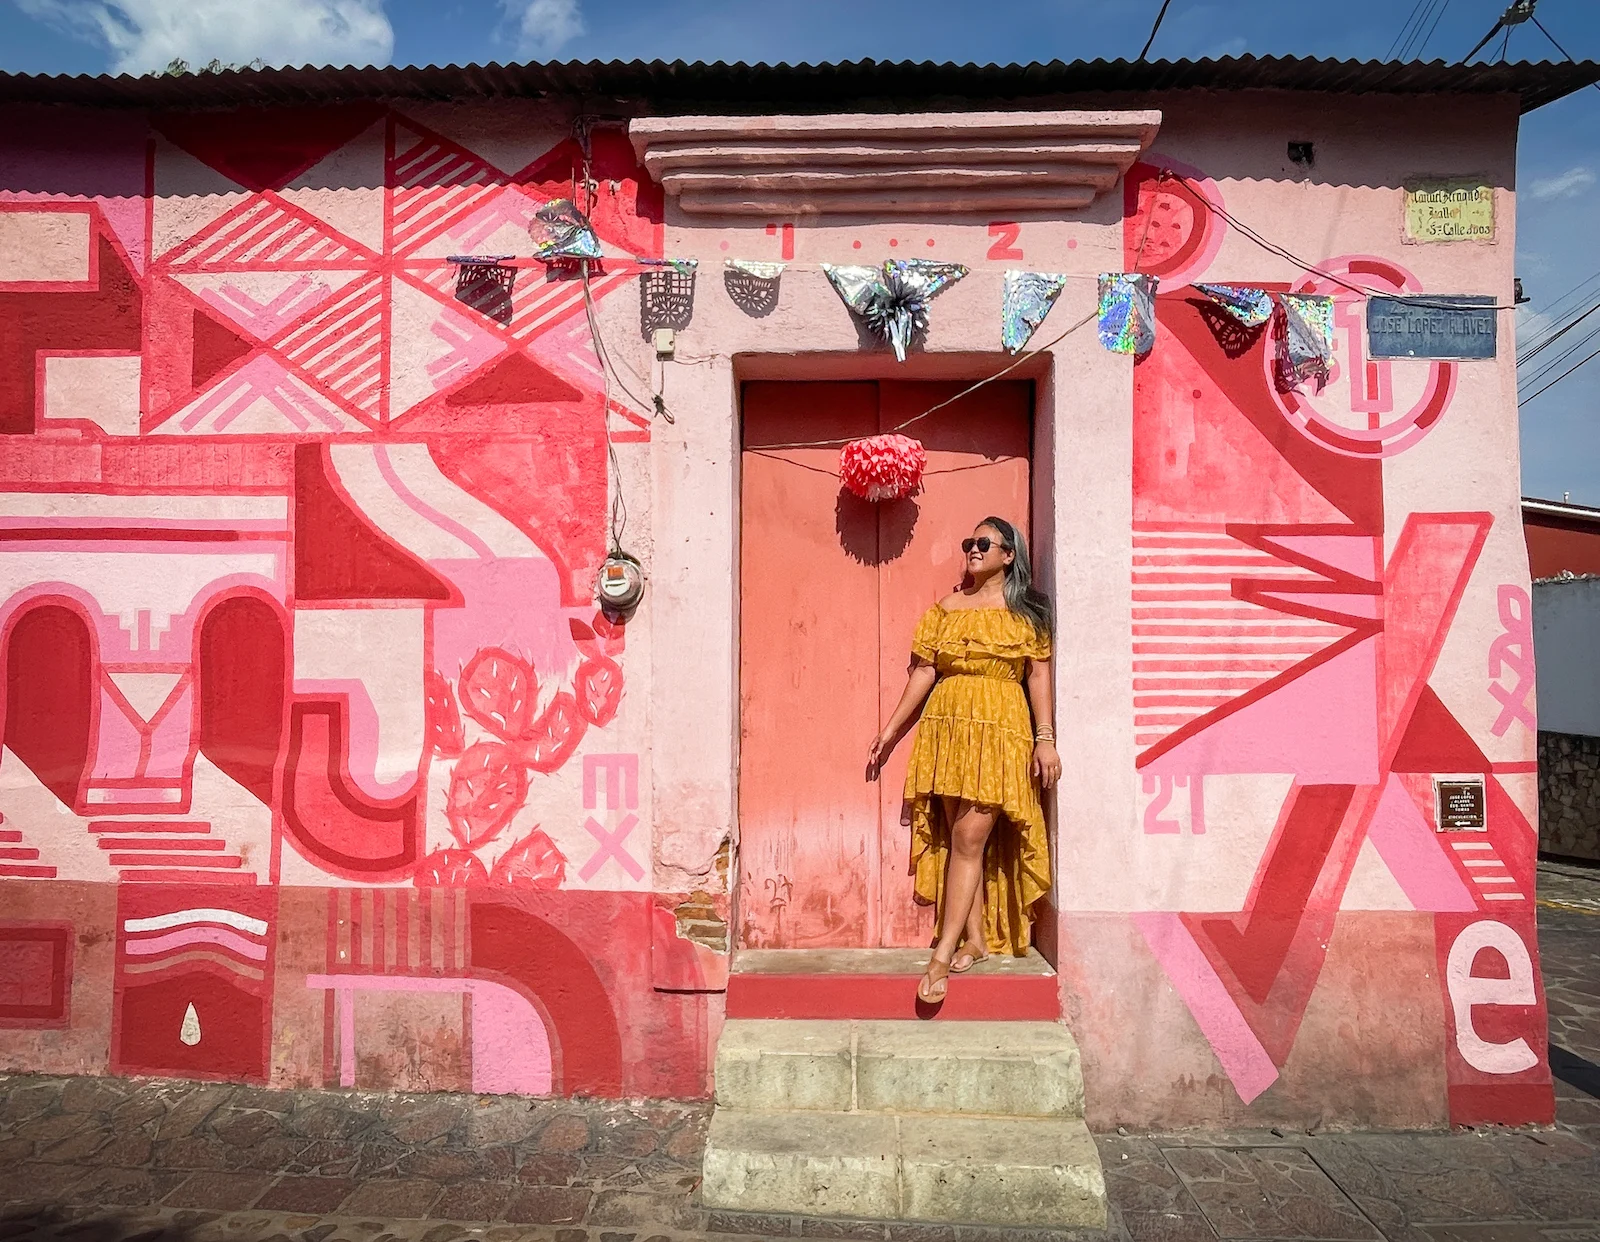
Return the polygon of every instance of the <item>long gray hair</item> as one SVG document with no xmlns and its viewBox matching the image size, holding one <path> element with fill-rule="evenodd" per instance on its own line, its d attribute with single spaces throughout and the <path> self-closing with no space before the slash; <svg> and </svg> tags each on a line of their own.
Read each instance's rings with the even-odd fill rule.
<svg viewBox="0 0 1600 1242">
<path fill-rule="evenodd" d="M 1002 547 L 1013 553 L 1013 561 L 1005 568 L 1003 593 L 1008 610 L 1031 623 L 1042 636 L 1051 637 L 1053 632 L 1053 609 L 1048 597 L 1034 588 L 1031 564 L 1023 535 L 1012 523 L 991 515 L 978 524 L 991 528 L 1000 535 Z"/>
</svg>

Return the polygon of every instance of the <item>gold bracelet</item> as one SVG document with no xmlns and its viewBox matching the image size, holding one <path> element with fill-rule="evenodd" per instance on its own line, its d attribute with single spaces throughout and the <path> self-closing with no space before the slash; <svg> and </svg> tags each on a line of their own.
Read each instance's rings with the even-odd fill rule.
<svg viewBox="0 0 1600 1242">
<path fill-rule="evenodd" d="M 1046 728 L 1036 731 L 1035 738 L 1036 742 L 1049 742 L 1053 743 L 1056 739 L 1053 729 Z"/>
</svg>

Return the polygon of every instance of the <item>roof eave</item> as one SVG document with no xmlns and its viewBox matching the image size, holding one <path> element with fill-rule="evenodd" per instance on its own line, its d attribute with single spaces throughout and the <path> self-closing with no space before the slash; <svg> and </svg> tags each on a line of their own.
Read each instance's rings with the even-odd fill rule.
<svg viewBox="0 0 1600 1242">
<path fill-rule="evenodd" d="M 1092 94 L 1145 94 L 1183 90 L 1275 90 L 1365 94 L 1514 94 L 1525 113 L 1600 81 L 1600 63 L 1532 62 L 1461 64 L 1244 56 L 1190 61 L 1085 61 L 1000 65 L 860 61 L 790 65 L 620 61 L 409 67 L 240 69 L 177 75 L 113 76 L 0 74 L 0 102 L 148 108 L 193 108 L 302 105 L 360 99 L 463 100 L 560 95 L 633 100 L 662 109 L 713 104 L 735 111 L 824 109 L 869 99 L 886 103 L 933 97 L 974 102 Z"/>
</svg>

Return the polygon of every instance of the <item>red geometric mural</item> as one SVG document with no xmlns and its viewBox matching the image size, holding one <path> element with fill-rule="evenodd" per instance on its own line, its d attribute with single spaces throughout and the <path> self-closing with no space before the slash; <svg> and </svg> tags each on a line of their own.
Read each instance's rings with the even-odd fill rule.
<svg viewBox="0 0 1600 1242">
<path fill-rule="evenodd" d="M 633 257 L 595 264 L 587 281 L 533 261 L 529 224 L 545 201 L 579 192 L 608 251 L 660 256 L 663 201 L 619 129 L 596 128 L 586 139 L 505 132 L 363 104 L 160 114 L 106 130 L 106 194 L 48 193 L 57 164 L 7 163 L 26 185 L 0 185 L 0 205 L 30 249 L 0 275 L 0 655 L 5 671 L 0 801 L 0 879 L 67 879 L 118 886 L 114 1011 L 68 1014 L 72 946 L 59 927 L 0 927 L 0 1026 L 109 1023 L 110 1070 L 266 1082 L 274 1076 L 273 1028 L 324 1053 L 294 1080 L 359 1081 L 358 1062 L 399 1073 L 388 1046 L 409 1023 L 440 1030 L 419 1071 L 476 1090 L 637 1092 L 645 1079 L 684 1095 L 704 1089 L 703 1035 L 674 1030 L 682 999 L 658 1000 L 649 983 L 650 846 L 637 801 L 612 809 L 584 796 L 584 755 L 638 756 L 643 717 L 629 711 L 623 629 L 596 615 L 594 578 L 605 551 L 611 445 L 648 444 L 648 423 L 610 433 L 603 375 L 585 314 L 638 279 Z M 457 254 L 516 254 L 499 301 L 458 294 Z M 603 931 L 621 918 L 641 921 L 644 949 L 611 944 Z M 327 892 L 325 917 L 294 896 L 304 889 Z M 595 930 L 581 944 L 559 930 L 575 918 Z"/>
<path fill-rule="evenodd" d="M 1444 1068 L 1452 1120 L 1549 1120 L 1551 1095 L 1539 998 L 1532 913 L 1533 832 L 1502 779 L 1532 764 L 1492 765 L 1430 682 L 1477 570 L 1494 521 L 1486 512 L 1409 512 L 1395 531 L 1386 512 L 1384 459 L 1406 452 L 1448 416 L 1456 367 L 1366 362 L 1352 279 L 1397 292 L 1423 291 L 1398 264 L 1360 256 L 1330 258 L 1317 266 L 1347 281 L 1306 279 L 1295 291 L 1335 294 L 1336 350 L 1328 385 L 1282 386 L 1271 369 L 1273 323 L 1246 329 L 1186 282 L 1230 280 L 1212 269 L 1221 191 L 1190 168 L 1166 178 L 1154 167 L 1129 175 L 1124 262 L 1164 276 L 1156 307 L 1161 345 L 1134 364 L 1133 707 L 1146 830 L 1175 842 L 1219 822 L 1206 802 L 1225 781 L 1236 809 L 1245 795 L 1263 818 L 1249 830 L 1263 844 L 1247 858 L 1208 858 L 1204 889 L 1241 893 L 1239 908 L 1192 904 L 1134 916 L 1146 945 L 1167 974 L 1243 1102 L 1259 1099 L 1288 1071 L 1337 934 L 1360 938 L 1364 904 L 1382 892 L 1380 909 L 1432 912 L 1439 959 L 1395 987 L 1437 990 L 1450 1017 Z M 1434 821 L 1433 778 L 1474 774 L 1485 780 L 1487 832 L 1447 832 Z M 1511 961 L 1510 976 L 1477 966 L 1476 937 Z M 1176 787 L 1187 787 L 1187 816 L 1170 819 Z M 1424 1047 L 1436 1032 L 1406 1031 L 1395 1041 Z"/>
</svg>

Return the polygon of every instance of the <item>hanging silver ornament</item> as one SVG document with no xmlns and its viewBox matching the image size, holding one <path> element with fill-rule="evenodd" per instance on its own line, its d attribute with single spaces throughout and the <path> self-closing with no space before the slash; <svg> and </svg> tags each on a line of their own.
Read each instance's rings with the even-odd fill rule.
<svg viewBox="0 0 1600 1242">
<path fill-rule="evenodd" d="M 1004 273 L 1002 307 L 1002 345 L 1013 354 L 1021 350 L 1044 321 L 1069 279 L 1065 274 L 1029 271 L 1011 270 Z"/>
</svg>

